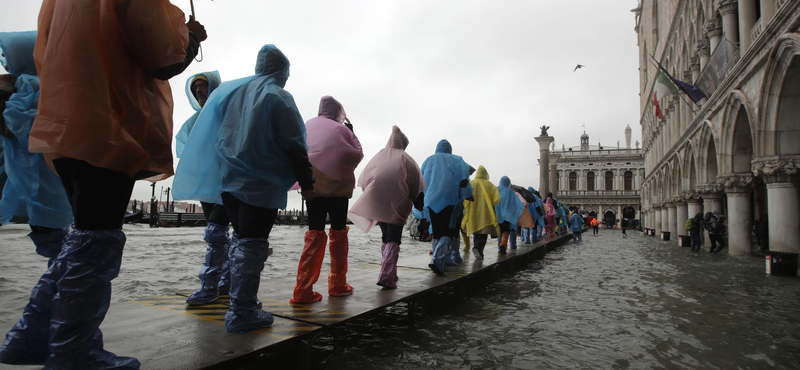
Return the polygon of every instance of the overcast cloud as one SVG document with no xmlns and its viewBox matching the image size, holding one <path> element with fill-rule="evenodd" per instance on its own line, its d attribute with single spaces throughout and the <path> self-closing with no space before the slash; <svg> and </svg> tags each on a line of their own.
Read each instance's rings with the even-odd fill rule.
<svg viewBox="0 0 800 370">
<path fill-rule="evenodd" d="M 291 60 L 291 76 L 285 88 L 293 94 L 305 121 L 316 116 L 320 96 L 333 95 L 343 104 L 363 146 L 365 159 L 356 171 L 356 177 L 375 153 L 385 146 L 393 124 L 399 126 L 411 140 L 407 150 L 421 165 L 441 138 L 449 139 L 456 153 L 476 168 L 484 164 L 495 184 L 505 174 L 516 184 L 538 187 L 538 146 L 534 139 L 541 125 L 548 125 L 557 147 L 578 145 L 584 121 L 592 144 L 602 142 L 604 146 L 624 145 L 624 128 L 628 123 L 633 130 L 633 140 L 640 140 L 637 49 L 632 10 L 636 5 L 636 0 L 534 1 L 484 1 L 462 0 L 440 1 L 329 1 L 195 0 L 196 17 L 208 30 L 208 40 L 202 44 L 205 58 L 171 80 L 175 104 L 175 133 L 192 113 L 184 92 L 185 79 L 197 72 L 219 70 L 223 81 L 252 75 L 257 52 L 266 42 L 276 44 Z M 35 30 L 40 1 L 0 0 L 0 31 Z M 150 183 L 137 182 L 133 199 L 150 200 Z M 173 0 L 188 15 L 190 0 Z M 299 208 L 299 195 L 291 193 L 289 208 Z M 157 183 L 157 188 L 171 186 L 171 180 Z M 587 67 L 573 73 L 576 63 Z"/>
</svg>

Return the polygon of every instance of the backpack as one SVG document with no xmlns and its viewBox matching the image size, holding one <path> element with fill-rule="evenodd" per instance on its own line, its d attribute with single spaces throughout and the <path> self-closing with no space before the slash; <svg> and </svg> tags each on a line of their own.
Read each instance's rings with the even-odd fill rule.
<svg viewBox="0 0 800 370">
<path fill-rule="evenodd" d="M 691 231 L 692 227 L 692 223 L 693 219 L 691 218 L 685 222 L 685 230 L 690 231 Z"/>
</svg>

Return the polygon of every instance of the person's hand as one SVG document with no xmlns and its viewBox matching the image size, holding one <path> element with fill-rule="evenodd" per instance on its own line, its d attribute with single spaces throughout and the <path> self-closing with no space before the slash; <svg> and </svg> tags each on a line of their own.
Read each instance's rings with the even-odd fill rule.
<svg viewBox="0 0 800 370">
<path fill-rule="evenodd" d="M 190 15 L 190 20 L 186 24 L 190 31 L 195 37 L 198 42 L 204 42 L 207 38 L 207 34 L 205 29 L 203 25 L 195 20 L 193 16 Z"/>
<path fill-rule="evenodd" d="M 315 196 L 315 190 L 313 189 L 309 189 L 311 190 L 302 190 L 301 192 L 301 196 L 306 200 L 310 200 L 314 198 Z"/>
<path fill-rule="evenodd" d="M 353 126 L 349 119 L 347 118 L 345 118 L 344 126 L 345 125 L 352 133 L 353 131 Z"/>
</svg>

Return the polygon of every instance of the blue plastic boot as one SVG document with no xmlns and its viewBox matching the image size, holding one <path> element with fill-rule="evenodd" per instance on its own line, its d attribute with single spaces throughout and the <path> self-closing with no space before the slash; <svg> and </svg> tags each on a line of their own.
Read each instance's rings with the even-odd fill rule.
<svg viewBox="0 0 800 370">
<path fill-rule="evenodd" d="M 228 225 L 224 226 L 209 222 L 205 229 L 205 234 L 204 239 L 207 243 L 206 256 L 205 260 L 201 268 L 199 276 L 201 283 L 201 288 L 192 293 L 185 302 L 190 305 L 203 305 L 211 303 L 219 298 L 218 284 L 222 275 L 222 270 L 224 262 L 227 258 L 228 234 Z"/>
<path fill-rule="evenodd" d="M 36 247 L 36 253 L 49 259 L 48 266 L 52 263 L 53 259 L 55 259 L 61 251 L 64 240 L 69 230 L 67 227 L 62 229 L 49 229 L 45 232 L 39 232 L 33 231 L 28 234 Z"/>
<path fill-rule="evenodd" d="M 429 266 L 436 274 L 442 276 L 446 276 L 445 269 L 445 258 L 450 248 L 453 243 L 451 237 L 443 237 L 439 239 L 439 243 L 435 246 L 432 259 Z"/>
<path fill-rule="evenodd" d="M 231 275 L 230 296 L 230 307 L 225 316 L 226 331 L 233 333 L 244 333 L 271 326 L 274 320 L 272 314 L 261 310 L 261 303 L 257 298 L 261 273 L 264 267 L 264 263 L 268 257 L 269 244 L 267 239 L 259 238 L 238 238 L 229 253 L 229 262 Z"/>
<path fill-rule="evenodd" d="M 73 230 L 67 235 L 61 252 L 45 275 L 51 274 L 55 277 L 57 293 L 52 300 L 49 327 L 49 355 L 45 365 L 45 369 L 139 369 L 140 363 L 135 358 L 118 356 L 103 349 L 102 335 L 99 328 L 110 305 L 111 289 L 111 281 L 119 274 L 123 249 L 126 239 L 122 231 L 118 229 L 89 231 L 81 230 Z"/>
<path fill-rule="evenodd" d="M 228 260 L 229 251 L 232 244 L 237 238 L 237 234 L 234 232 L 231 233 L 231 238 L 227 241 L 225 249 L 225 256 L 222 267 L 222 273 L 219 281 L 218 288 L 219 295 L 226 295 L 229 293 L 230 281 L 230 272 Z"/>
</svg>

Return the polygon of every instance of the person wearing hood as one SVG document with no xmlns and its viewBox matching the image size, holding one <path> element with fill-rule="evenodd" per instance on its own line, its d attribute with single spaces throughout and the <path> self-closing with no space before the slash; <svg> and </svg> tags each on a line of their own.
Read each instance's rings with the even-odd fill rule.
<svg viewBox="0 0 800 370">
<path fill-rule="evenodd" d="M 690 235 L 692 243 L 691 250 L 694 251 L 700 251 L 702 243 L 703 221 L 703 213 L 697 213 L 691 221 L 690 231 Z"/>
<path fill-rule="evenodd" d="M 555 229 L 557 225 L 556 222 L 556 205 L 554 204 L 555 200 L 550 196 L 548 196 L 544 206 L 545 206 L 546 219 L 546 223 L 545 230 L 546 228 L 546 233 L 550 238 L 554 238 Z"/>
<path fill-rule="evenodd" d="M 542 240 L 542 235 L 545 225 L 545 220 L 546 216 L 544 208 L 545 208 L 540 196 L 538 192 L 531 187 L 527 188 L 533 193 L 536 202 L 532 212 L 534 217 L 535 222 L 535 226 L 533 232 L 533 244 Z"/>
<path fill-rule="evenodd" d="M 286 209 L 287 193 L 296 181 L 301 189 L 301 195 L 307 200 L 314 197 L 314 178 L 307 151 L 305 126 L 291 94 L 283 89 L 289 77 L 289 60 L 278 48 L 270 44 L 262 47 L 258 53 L 255 70 L 256 75 L 222 83 L 210 97 L 200 114 L 179 163 L 173 189 L 175 200 L 195 200 L 223 204 L 234 230 L 229 253 L 230 277 L 230 307 L 225 317 L 226 330 L 233 333 L 243 333 L 271 326 L 273 322 L 272 314 L 262 310 L 257 295 L 262 270 L 269 255 L 269 236 L 279 209 Z"/>
<path fill-rule="evenodd" d="M 470 167 L 461 157 L 452 154 L 452 145 L 446 140 L 440 140 L 436 147 L 435 153 L 426 159 L 421 168 L 424 179 L 427 186 L 424 193 L 424 209 L 425 217 L 431 222 L 433 238 L 433 256 L 429 266 L 437 275 L 445 276 L 445 267 L 448 257 L 453 253 L 460 253 L 455 249 L 455 238 L 459 237 L 459 231 L 457 227 L 452 227 L 452 218 L 456 204 L 472 194 L 466 194 L 461 190 L 469 186 Z M 452 257 L 452 262 L 457 262 L 461 259 L 459 254 L 458 258 Z"/>
<path fill-rule="evenodd" d="M 711 247 L 710 248 L 709 253 L 719 253 L 726 246 L 725 244 L 724 237 L 726 233 L 726 227 L 724 223 L 725 217 L 717 211 L 706 213 L 704 223 L 706 229 L 708 230 Z M 716 247 L 718 243 L 720 247 Z"/>
<path fill-rule="evenodd" d="M 39 79 L 36 72 L 33 56 L 34 45 L 37 35 L 36 31 L 0 33 L 0 63 L 11 74 L 5 75 L 12 90 L 0 114 L 0 131 L 4 161 L 4 169 L 7 179 L 0 198 L 0 213 L 8 219 L 15 218 L 27 218 L 32 232 L 28 235 L 34 243 L 37 253 L 52 261 L 61 250 L 63 240 L 73 219 L 72 211 L 66 191 L 58 176 L 49 167 L 42 154 L 28 152 L 28 139 L 37 111 L 39 96 Z"/>
<path fill-rule="evenodd" d="M 224 208 L 221 204 L 205 202 L 200 202 L 207 225 L 204 231 L 204 240 L 207 244 L 205 258 L 200 270 L 199 277 L 201 285 L 200 289 L 196 290 L 185 300 L 188 305 L 204 305 L 216 301 L 220 295 L 228 294 L 229 288 L 229 272 L 227 268 L 227 255 L 230 243 L 229 232 L 230 221 Z M 193 75 L 186 81 L 186 92 L 190 105 L 196 111 L 183 125 L 176 136 L 176 156 L 181 159 L 184 149 L 199 115 L 209 96 L 222 83 L 218 71 L 211 71 Z"/>
<path fill-rule="evenodd" d="M 473 190 L 473 195 L 472 200 L 464 200 L 465 215 L 462 222 L 462 228 L 465 229 L 468 235 L 473 235 L 473 247 L 472 251 L 476 259 L 484 259 L 484 250 L 487 240 L 490 235 L 495 239 L 500 233 L 495 207 L 500 203 L 501 198 L 497 187 L 489 181 L 489 175 L 487 171 L 483 166 L 479 166 L 475 178 L 471 183 Z"/>
<path fill-rule="evenodd" d="M 309 231 L 305 234 L 303 251 L 299 262 L 296 283 L 290 303 L 310 303 L 322 300 L 321 293 L 313 291 L 313 286 L 318 280 L 328 238 L 325 233 L 326 218 L 330 217 L 330 247 L 331 269 L 328 279 L 328 296 L 343 296 L 352 294 L 354 288 L 346 283 L 347 262 L 349 246 L 347 220 L 348 205 L 356 184 L 354 171 L 363 158 L 361 144 L 355 135 L 342 105 L 331 96 L 322 96 L 317 116 L 306 123 L 309 158 L 315 180 L 315 197 L 307 201 Z"/>
<path fill-rule="evenodd" d="M 498 253 L 506 255 L 509 242 L 510 233 L 516 230 L 518 221 L 524 212 L 524 206 L 518 197 L 516 192 L 510 188 L 511 182 L 507 176 L 503 176 L 497 188 L 500 196 L 500 201 L 495 206 L 495 212 L 501 235 L 500 242 L 498 249 Z"/>
<path fill-rule="evenodd" d="M 584 222 L 583 218 L 576 212 L 570 216 L 569 221 L 569 227 L 572 232 L 573 238 L 573 242 L 576 243 L 582 240 L 582 229 Z"/>
<path fill-rule="evenodd" d="M 139 369 L 140 363 L 134 358 L 120 357 L 104 350 L 100 326 L 110 305 L 111 282 L 119 273 L 125 241 L 122 225 L 135 180 L 149 178 L 167 178 L 173 173 L 171 142 L 172 122 L 172 95 L 167 80 L 180 73 L 190 64 L 206 34 L 204 27 L 192 18 L 185 24 L 185 14 L 166 0 L 117 2 L 99 2 L 90 7 L 76 0 L 43 1 L 38 20 L 38 33 L 33 53 L 41 87 L 36 118 L 28 136 L 28 150 L 33 153 L 44 153 L 44 158 L 57 173 L 70 201 L 74 222 L 62 245 L 61 251 L 34 288 L 21 319 L 8 334 L 0 352 L 0 363 L 42 365 L 46 368 L 89 369 Z"/>
<path fill-rule="evenodd" d="M 359 176 L 358 185 L 364 191 L 348 213 L 349 219 L 360 229 L 367 233 L 377 224 L 381 228 L 382 238 L 381 250 L 382 254 L 381 268 L 377 284 L 388 289 L 397 288 L 397 262 L 399 255 L 403 225 L 406 219 L 415 207 L 422 208 L 419 202 L 415 202 L 427 187 L 419 167 L 415 161 L 405 150 L 410 142 L 397 126 L 393 126 L 392 133 L 386 146 L 373 157 Z"/>
</svg>

